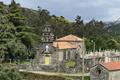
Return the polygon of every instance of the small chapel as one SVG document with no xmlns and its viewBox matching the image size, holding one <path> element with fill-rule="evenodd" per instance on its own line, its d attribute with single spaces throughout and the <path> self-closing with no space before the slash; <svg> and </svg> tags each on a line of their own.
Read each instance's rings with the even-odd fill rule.
<svg viewBox="0 0 120 80">
<path fill-rule="evenodd" d="M 76 60 L 80 59 L 81 55 L 84 51 L 85 46 L 84 45 L 84 39 L 78 37 L 74 35 L 70 34 L 57 39 L 56 39 L 54 34 L 53 34 L 51 29 L 49 28 L 51 27 L 45 27 L 45 28 L 42 33 L 42 43 L 40 44 L 39 51 L 39 63 L 41 66 L 40 65 L 41 69 L 42 70 L 47 69 L 51 70 L 49 69 L 54 69 L 58 70 L 58 65 L 60 69 L 61 64 L 63 66 L 66 61 L 72 60 L 76 61 Z M 44 67 L 46 66 L 47 68 Z M 78 62 L 80 62 L 79 60 Z"/>
</svg>

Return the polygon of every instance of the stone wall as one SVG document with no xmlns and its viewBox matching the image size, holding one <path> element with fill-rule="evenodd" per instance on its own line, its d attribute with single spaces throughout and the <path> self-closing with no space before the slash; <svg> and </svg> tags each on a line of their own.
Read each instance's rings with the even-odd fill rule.
<svg viewBox="0 0 120 80">
<path fill-rule="evenodd" d="M 75 61 L 76 61 L 76 64 L 74 68 L 70 68 L 66 66 L 66 61 L 68 60 L 64 60 L 64 61 L 53 64 L 47 65 L 36 63 L 36 60 L 34 60 L 30 63 L 32 64 L 25 64 L 27 65 L 23 64 L 20 64 L 18 65 L 19 69 L 25 69 L 29 71 L 40 71 L 53 72 L 58 72 L 71 73 L 76 73 L 81 72 L 81 63 L 78 57 Z"/>
<path fill-rule="evenodd" d="M 43 44 L 40 48 L 40 49 L 36 58 L 39 63 L 39 65 L 44 65 L 45 63 L 45 56 L 46 54 L 42 51 L 45 50 L 45 46 L 48 45 L 49 47 L 49 53 L 51 57 L 51 64 L 57 64 L 58 60 L 58 55 L 55 49 L 52 45 L 52 43 L 45 43 L 47 44 Z"/>
<path fill-rule="evenodd" d="M 109 77 L 109 71 L 105 69 L 105 68 L 98 64 L 99 65 L 97 65 L 92 68 L 91 67 L 90 74 L 90 80 L 110 80 Z M 115 78 L 115 80 L 116 80 L 116 79 Z"/>
<path fill-rule="evenodd" d="M 30 63 L 32 64 L 26 65 L 20 65 L 20 67 L 28 70 L 39 71 L 55 72 L 59 72 L 72 73 L 76 73 L 81 71 L 81 66 L 82 62 L 80 58 L 80 56 L 81 54 L 76 52 L 78 51 L 75 49 L 58 50 L 54 49 L 54 47 L 52 47 L 52 43 L 44 43 L 46 44 L 41 44 L 40 48 L 37 54 L 35 59 Z M 49 45 L 51 58 L 51 64 L 47 65 L 45 65 L 45 54 L 43 52 L 45 48 L 46 45 Z M 69 60 L 74 60 L 76 62 L 76 66 L 74 68 L 70 68 L 66 67 L 66 61 L 70 61 Z M 83 43 L 79 42 L 75 42 L 71 44 L 80 45 L 78 44 L 83 45 Z M 66 51 L 66 59 L 64 59 L 64 51 Z M 68 56 L 70 52 L 70 58 L 68 59 Z"/>
<path fill-rule="evenodd" d="M 55 53 L 58 54 L 58 58 L 59 56 L 58 61 L 60 61 L 60 62 L 65 60 L 68 59 L 75 59 L 76 53 L 76 49 L 68 49 L 64 50 L 59 50 Z M 63 58 L 66 57 L 65 59 Z"/>
<path fill-rule="evenodd" d="M 98 65 L 93 67 L 90 71 L 90 80 L 119 80 L 120 78 L 120 70 L 116 71 L 109 71 L 100 65 L 98 63 Z M 101 71 L 99 74 L 97 70 L 99 68 Z"/>
<path fill-rule="evenodd" d="M 109 80 L 120 80 L 120 71 L 110 71 L 109 74 Z"/>
</svg>

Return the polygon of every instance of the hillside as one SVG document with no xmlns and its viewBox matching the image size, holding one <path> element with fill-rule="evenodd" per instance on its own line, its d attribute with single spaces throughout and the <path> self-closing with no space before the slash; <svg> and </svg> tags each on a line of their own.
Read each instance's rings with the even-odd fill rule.
<svg viewBox="0 0 120 80">
<path fill-rule="evenodd" d="M 115 24 L 111 26 L 110 26 L 108 30 L 112 32 L 112 33 L 119 34 L 120 34 L 120 23 L 116 24 Z"/>
<path fill-rule="evenodd" d="M 38 7 L 38 10 L 34 10 L 20 7 L 22 8 L 22 16 L 23 14 L 26 18 L 27 24 L 32 28 L 32 32 L 36 34 L 40 37 L 41 37 L 42 31 L 46 25 L 50 25 L 49 26 L 52 30 L 56 38 L 57 36 L 57 38 L 70 34 L 72 34 L 82 38 L 83 37 L 87 38 L 86 39 L 86 46 L 87 50 L 93 50 L 93 47 L 90 46 L 93 46 L 93 42 L 90 42 L 93 40 L 96 44 L 96 50 L 102 49 L 100 50 L 111 49 L 119 49 L 120 44 L 119 41 L 119 37 L 117 37 L 117 40 L 115 35 L 112 35 L 114 31 L 114 33 L 119 33 L 119 25 L 117 21 L 115 25 L 109 26 L 109 30 L 107 29 L 106 28 L 104 22 L 105 24 L 105 22 L 92 19 L 92 20 L 86 23 L 83 22 L 85 21 L 81 19 L 81 16 L 76 16 L 76 19 L 72 22 L 68 20 L 62 16 L 50 15 L 52 14 L 48 11 L 49 10 L 43 9 L 40 7 Z M 110 25 L 111 25 L 111 23 L 107 24 Z M 111 45 L 112 44 L 114 45 Z"/>
</svg>

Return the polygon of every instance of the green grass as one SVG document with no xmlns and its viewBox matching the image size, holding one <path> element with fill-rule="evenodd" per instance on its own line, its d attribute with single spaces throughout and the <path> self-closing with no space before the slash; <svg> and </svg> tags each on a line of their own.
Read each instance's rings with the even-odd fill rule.
<svg viewBox="0 0 120 80">
<path fill-rule="evenodd" d="M 31 63 L 30 60 L 26 60 L 19 63 L 23 64 L 30 64 Z"/>
<path fill-rule="evenodd" d="M 51 75 L 53 76 L 49 75 L 45 75 L 32 73 L 25 72 L 21 72 L 22 76 L 23 76 L 24 80 L 65 80 L 65 78 L 64 77 L 56 76 Z"/>
<path fill-rule="evenodd" d="M 22 76 L 23 76 L 24 80 L 77 80 L 75 79 L 79 80 L 80 79 L 81 80 L 83 78 L 79 77 L 74 77 L 76 76 L 72 77 L 74 76 L 70 76 L 56 75 L 46 75 L 33 73 L 25 72 L 21 72 Z M 85 76 L 84 80 L 90 80 L 90 77 L 89 76 Z"/>
</svg>

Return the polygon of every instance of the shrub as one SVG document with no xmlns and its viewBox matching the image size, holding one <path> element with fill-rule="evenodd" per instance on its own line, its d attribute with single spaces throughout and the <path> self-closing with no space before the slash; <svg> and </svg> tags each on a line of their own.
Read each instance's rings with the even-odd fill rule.
<svg viewBox="0 0 120 80">
<path fill-rule="evenodd" d="M 22 80 L 22 78 L 19 73 L 16 69 L 12 69 L 0 67 L 0 80 Z"/>
<path fill-rule="evenodd" d="M 66 62 L 66 67 L 71 68 L 75 68 L 76 64 L 76 62 L 72 60 Z"/>
</svg>

